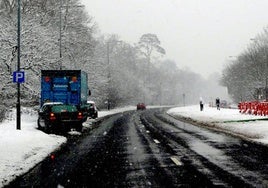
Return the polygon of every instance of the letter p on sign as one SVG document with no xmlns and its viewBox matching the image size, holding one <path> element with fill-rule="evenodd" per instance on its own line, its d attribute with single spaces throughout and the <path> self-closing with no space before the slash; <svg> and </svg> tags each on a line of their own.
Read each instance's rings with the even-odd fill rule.
<svg viewBox="0 0 268 188">
<path fill-rule="evenodd" d="M 25 81 L 25 72 L 21 71 L 17 71 L 13 72 L 13 82 L 20 83 L 26 82 Z"/>
</svg>

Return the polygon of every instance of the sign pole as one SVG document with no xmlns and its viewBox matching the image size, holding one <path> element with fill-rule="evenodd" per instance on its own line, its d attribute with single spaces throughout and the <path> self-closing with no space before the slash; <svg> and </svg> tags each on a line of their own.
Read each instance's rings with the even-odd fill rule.
<svg viewBox="0 0 268 188">
<path fill-rule="evenodd" d="M 20 26 L 21 28 L 20 23 L 21 5 L 21 0 L 16 1 L 18 2 L 18 8 L 17 17 L 18 15 L 17 19 L 18 23 L 17 24 L 17 71 L 20 71 Z M 20 105 L 20 84 L 21 83 L 17 82 L 17 102 L 16 106 L 17 110 L 17 130 L 20 130 L 21 128 L 21 115 L 20 110 L 21 112 Z"/>
</svg>

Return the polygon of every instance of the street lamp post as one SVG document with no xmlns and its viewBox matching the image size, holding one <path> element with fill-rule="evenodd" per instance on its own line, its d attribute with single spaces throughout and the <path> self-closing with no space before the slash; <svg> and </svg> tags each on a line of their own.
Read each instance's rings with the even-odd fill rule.
<svg viewBox="0 0 268 188">
<path fill-rule="evenodd" d="M 183 98 L 183 106 L 185 106 L 185 93 L 182 94 Z"/>
<path fill-rule="evenodd" d="M 263 48 L 264 58 L 265 62 L 264 63 L 265 67 L 264 68 L 265 76 L 264 74 L 265 78 L 265 101 L 267 101 L 268 99 L 268 97 L 267 93 L 268 95 L 267 90 L 267 61 L 266 48 Z"/>
<path fill-rule="evenodd" d="M 110 91 L 111 79 L 111 75 L 110 60 L 110 43 L 120 43 L 123 41 L 119 40 L 114 40 L 116 41 L 108 41 L 107 44 L 107 56 L 108 72 L 108 89 L 107 104 L 107 109 L 110 110 L 111 101 L 110 100 Z"/>
<path fill-rule="evenodd" d="M 267 85 L 267 62 L 265 62 L 265 100 L 267 101 L 268 100 L 268 96 Z"/>
<path fill-rule="evenodd" d="M 20 32 L 21 27 L 20 22 L 21 6 L 21 1 L 19 0 L 17 1 L 18 5 L 17 18 L 18 19 L 17 28 L 17 71 L 20 71 L 20 34 L 21 30 Z M 21 116 L 20 109 L 21 111 L 20 104 L 21 106 L 20 101 L 20 84 L 18 81 L 17 86 L 17 102 L 16 106 L 17 114 L 17 129 L 20 130 L 21 128 Z"/>
<path fill-rule="evenodd" d="M 267 76 L 267 62 L 268 64 L 267 60 L 267 56 L 266 52 L 267 46 L 265 45 L 266 46 L 261 47 L 263 46 L 258 46 L 262 49 L 264 50 L 262 51 L 264 56 L 264 62 L 265 60 L 264 65 L 264 71 L 265 75 L 264 73 L 265 79 L 265 86 L 264 90 L 265 94 L 265 101 L 268 101 L 268 90 L 267 86 L 268 88 L 267 80 L 268 82 L 267 78 L 268 74 Z M 250 40 L 255 42 L 256 43 L 258 39 L 252 38 Z"/>
<path fill-rule="evenodd" d="M 68 4 L 67 6 L 63 6 L 62 0 L 60 0 L 60 3 L 59 14 L 60 12 L 59 17 L 60 15 L 59 22 L 59 50 L 60 66 L 60 71 L 62 68 L 62 63 L 63 65 L 62 60 L 62 8 L 64 7 L 68 7 Z M 78 5 L 76 6 L 72 6 L 75 7 L 84 7 L 84 5 Z"/>
<path fill-rule="evenodd" d="M 267 61 L 266 48 L 263 49 L 264 54 L 264 58 L 265 62 L 264 61 L 265 65 L 264 63 L 265 67 L 264 69 L 265 73 L 265 101 L 267 101 L 268 99 L 268 97 L 267 93 L 268 95 L 267 90 Z"/>
<path fill-rule="evenodd" d="M 62 68 L 62 0 L 60 0 L 60 15 L 59 30 L 60 28 L 59 35 L 59 50 L 60 64 L 60 71 Z"/>
<path fill-rule="evenodd" d="M 110 73 L 111 75 L 110 70 L 110 59 L 109 55 L 110 51 L 109 52 L 110 48 L 109 50 L 110 47 L 109 46 L 110 42 L 107 42 L 107 56 L 108 70 L 108 90 L 107 105 L 107 109 L 110 110 L 110 87 L 111 77 Z"/>
</svg>

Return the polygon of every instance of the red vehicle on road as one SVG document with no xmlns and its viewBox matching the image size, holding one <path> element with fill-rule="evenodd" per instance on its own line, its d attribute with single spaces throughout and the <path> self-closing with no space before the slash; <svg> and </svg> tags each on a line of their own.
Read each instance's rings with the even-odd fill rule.
<svg viewBox="0 0 268 188">
<path fill-rule="evenodd" d="M 137 110 L 145 110 L 146 108 L 145 104 L 143 103 L 138 103 L 137 106 Z"/>
</svg>

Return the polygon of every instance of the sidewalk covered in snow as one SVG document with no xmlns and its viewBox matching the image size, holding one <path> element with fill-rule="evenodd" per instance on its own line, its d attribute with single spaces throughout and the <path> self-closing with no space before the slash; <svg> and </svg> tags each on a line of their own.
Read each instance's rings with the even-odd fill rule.
<svg viewBox="0 0 268 188">
<path fill-rule="evenodd" d="M 170 109 L 167 113 L 174 117 L 180 117 L 189 118 L 195 121 L 203 124 L 207 124 L 220 130 L 231 133 L 235 135 L 241 136 L 250 140 L 264 144 L 268 144 L 268 116 L 258 116 L 245 114 L 241 114 L 238 109 L 227 109 L 221 108 L 223 109 L 218 110 L 214 107 L 205 106 L 204 110 L 200 111 L 198 104 L 193 106 L 179 107 Z"/>
</svg>

